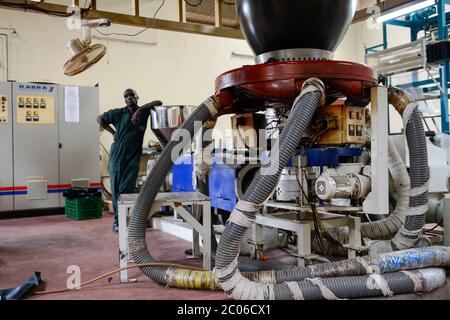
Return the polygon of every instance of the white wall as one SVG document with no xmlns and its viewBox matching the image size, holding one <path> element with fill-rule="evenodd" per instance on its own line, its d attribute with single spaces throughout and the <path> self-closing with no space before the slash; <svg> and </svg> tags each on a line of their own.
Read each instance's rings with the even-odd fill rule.
<svg viewBox="0 0 450 320">
<path fill-rule="evenodd" d="M 70 78 L 63 74 L 62 67 L 70 55 L 65 45 L 69 40 L 80 36 L 80 31 L 67 29 L 66 18 L 57 18 L 39 14 L 0 9 L 0 27 L 14 27 L 18 33 L 9 39 L 9 54 L 10 58 L 9 69 L 10 79 L 20 81 L 34 81 L 81 85 L 100 85 L 100 112 L 123 105 L 122 92 L 129 87 L 136 89 L 141 98 L 140 102 L 144 103 L 156 99 L 162 100 L 166 104 L 198 104 L 214 92 L 214 80 L 222 72 L 253 62 L 253 58 L 232 55 L 233 51 L 251 53 L 245 41 L 175 32 L 169 32 L 149 29 L 137 38 L 140 40 L 158 43 L 155 45 L 93 40 L 107 45 L 107 55 L 98 63 L 90 69 L 79 75 Z M 103 31 L 134 33 L 143 29 L 123 26 L 115 26 Z M 107 146 L 112 142 L 109 134 L 105 133 L 101 137 Z M 152 136 L 151 131 L 147 129 L 146 140 Z M 176 8 L 168 13 L 179 13 Z M 172 0 L 165 3 L 172 4 L 177 2 Z M 158 18 L 165 18 L 162 14 Z M 0 77 L 4 74 L 0 71 Z"/>
</svg>

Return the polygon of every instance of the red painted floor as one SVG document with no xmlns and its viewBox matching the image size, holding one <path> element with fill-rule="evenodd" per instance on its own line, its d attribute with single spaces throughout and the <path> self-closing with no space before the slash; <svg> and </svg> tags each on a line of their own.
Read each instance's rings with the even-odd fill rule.
<svg viewBox="0 0 450 320">
<path fill-rule="evenodd" d="M 74 221 L 62 216 L 50 216 L 4 220 L 0 220 L 0 289 L 15 287 L 28 279 L 34 271 L 41 271 L 42 279 L 47 283 L 46 290 L 54 290 L 66 287 L 66 282 L 69 275 L 65 272 L 70 265 L 80 266 L 82 282 L 89 280 L 118 268 L 118 234 L 111 232 L 112 218 L 111 214 L 105 214 L 103 219 L 83 221 Z M 137 283 L 127 284 L 120 284 L 118 280 L 118 274 L 112 276 L 111 284 L 105 279 L 81 289 L 63 293 L 31 297 L 28 299 L 88 299 L 92 300 L 101 299 L 166 300 L 214 300 L 227 299 L 224 293 L 220 292 L 187 290 L 168 288 L 159 285 L 149 279 L 137 269 L 131 269 L 128 276 L 138 279 Z M 180 263 L 201 266 L 201 260 L 186 260 L 184 251 L 190 247 L 190 243 L 157 230 L 148 229 L 147 236 L 149 247 L 153 256 L 160 261 Z"/>
<path fill-rule="evenodd" d="M 118 268 L 118 235 L 111 231 L 112 215 L 107 214 L 100 220 L 74 221 L 62 216 L 53 216 L 0 220 L 0 289 L 16 287 L 28 279 L 34 271 L 40 271 L 46 284 L 46 290 L 65 288 L 68 275 L 66 271 L 69 266 L 75 265 L 80 267 L 82 282 L 89 280 Z M 137 269 L 130 269 L 129 274 L 130 278 L 137 278 L 137 283 L 120 284 L 118 280 L 118 274 L 112 276 L 111 283 L 106 278 L 79 290 L 63 293 L 30 297 L 29 299 L 106 300 L 112 299 L 119 300 L 215 300 L 228 299 L 223 292 L 188 290 L 169 288 L 159 285 L 149 279 Z M 157 230 L 147 229 L 147 240 L 153 256 L 160 261 L 201 266 L 202 260 L 186 260 L 184 251 L 191 246 L 190 243 Z M 429 293 L 418 295 L 406 295 L 398 296 L 388 299 L 450 299 L 449 285 Z M 292 262 L 292 258 L 277 250 L 268 254 L 275 261 L 286 263 Z"/>
</svg>

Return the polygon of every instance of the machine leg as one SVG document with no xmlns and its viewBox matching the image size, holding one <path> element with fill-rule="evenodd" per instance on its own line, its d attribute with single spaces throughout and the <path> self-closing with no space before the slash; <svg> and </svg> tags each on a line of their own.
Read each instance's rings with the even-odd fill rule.
<svg viewBox="0 0 450 320">
<path fill-rule="evenodd" d="M 357 247 L 358 248 L 362 247 L 361 238 L 361 219 L 358 217 L 349 217 L 349 236 L 348 257 L 349 259 L 356 258 Z"/>
<path fill-rule="evenodd" d="M 301 224 L 297 233 L 297 252 L 299 256 L 298 261 L 298 266 L 300 267 L 304 267 L 305 265 L 305 258 L 311 255 L 311 226 L 308 224 Z M 301 257 L 306 257 L 304 258 L 299 258 Z"/>
<path fill-rule="evenodd" d="M 212 242 L 211 235 L 213 231 L 212 229 L 211 216 L 211 209 L 210 202 L 202 202 L 203 220 L 203 251 L 204 249 L 203 256 L 203 266 L 205 270 L 212 270 L 212 262 L 211 264 L 212 256 L 212 252 L 211 248 L 212 246 Z"/>
<path fill-rule="evenodd" d="M 249 242 L 251 246 L 251 258 L 257 260 L 261 260 L 263 256 L 263 238 L 262 236 L 263 226 L 258 224 L 254 223 L 251 228 L 251 239 Z"/>
<path fill-rule="evenodd" d="M 444 245 L 446 246 L 450 246 L 450 194 L 446 194 L 442 204 L 444 205 L 443 209 L 444 229 Z"/>
<path fill-rule="evenodd" d="M 192 231 L 193 233 L 192 252 L 192 257 L 199 257 L 201 256 L 200 247 L 199 234 L 198 232 L 194 227 Z M 192 207 L 192 214 L 194 218 L 198 221 L 200 220 L 201 213 L 200 208 L 197 204 L 193 204 Z"/>
<path fill-rule="evenodd" d="M 119 233 L 119 251 L 120 269 L 128 267 L 128 256 L 129 252 L 128 247 L 128 224 L 127 226 L 128 221 L 127 216 L 128 218 L 128 211 L 130 207 L 124 204 L 119 203 L 118 206 Z M 119 277 L 121 283 L 131 282 L 135 282 L 137 279 L 128 279 L 128 269 L 120 270 Z"/>
</svg>

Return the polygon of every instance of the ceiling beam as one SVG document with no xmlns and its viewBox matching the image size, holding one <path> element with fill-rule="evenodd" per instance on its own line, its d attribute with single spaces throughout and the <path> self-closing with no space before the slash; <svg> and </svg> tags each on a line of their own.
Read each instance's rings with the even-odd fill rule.
<svg viewBox="0 0 450 320">
<path fill-rule="evenodd" d="M 223 27 L 219 25 L 218 27 L 209 25 L 159 19 L 155 19 L 139 16 L 139 2 L 135 0 L 135 15 L 130 15 L 118 13 L 96 10 L 96 1 L 93 0 L 93 9 L 87 12 L 85 16 L 86 19 L 92 19 L 105 18 L 110 19 L 113 24 L 118 24 L 127 25 L 135 27 L 145 27 L 162 30 L 197 34 L 229 38 L 244 39 L 241 30 Z M 415 0 L 384 0 L 386 1 L 377 0 L 377 5 L 379 5 L 381 13 L 403 5 Z M 66 14 L 68 6 L 50 3 L 51 2 L 43 2 L 37 7 Z M 373 13 L 367 11 L 367 7 L 356 12 L 352 23 L 360 22 L 369 18 Z M 23 0 L 8 0 L 8 2 L 20 5 L 24 4 Z M 0 8 L 20 10 L 24 9 L 0 6 Z M 27 12 L 36 12 L 30 10 Z"/>
<path fill-rule="evenodd" d="M 147 27 L 153 29 L 197 34 L 229 38 L 244 39 L 242 32 L 238 29 L 220 27 L 184 22 L 173 21 L 125 14 L 104 11 L 96 10 L 90 10 L 85 14 L 84 18 L 89 19 L 96 19 L 103 18 L 110 19 L 113 24 L 118 24 L 127 25 L 135 27 Z M 54 11 L 61 13 L 67 13 L 68 6 L 44 2 L 37 6 L 42 9 Z M 14 3 L 18 5 L 23 5 L 23 0 L 8 0 L 9 3 Z M 1 6 L 0 8 L 23 11 L 25 9 Z M 29 10 L 26 12 L 32 12 L 39 13 L 35 11 Z"/>
</svg>

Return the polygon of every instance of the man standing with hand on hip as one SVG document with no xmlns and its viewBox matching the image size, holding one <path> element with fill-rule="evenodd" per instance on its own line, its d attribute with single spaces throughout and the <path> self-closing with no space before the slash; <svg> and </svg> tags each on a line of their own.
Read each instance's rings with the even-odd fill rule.
<svg viewBox="0 0 450 320">
<path fill-rule="evenodd" d="M 118 208 L 117 204 L 120 194 L 132 193 L 136 186 L 140 165 L 140 160 L 142 153 L 143 140 L 146 129 L 151 108 L 162 105 L 162 101 L 153 101 L 140 107 L 137 105 L 139 97 L 134 89 L 128 89 L 124 91 L 124 96 L 126 107 L 109 110 L 98 117 L 97 121 L 103 129 L 111 133 L 114 137 L 114 141 L 111 147 L 108 166 L 110 174 L 112 201 L 114 213 L 114 222 L 112 228 L 113 232 L 118 232 Z"/>
</svg>

